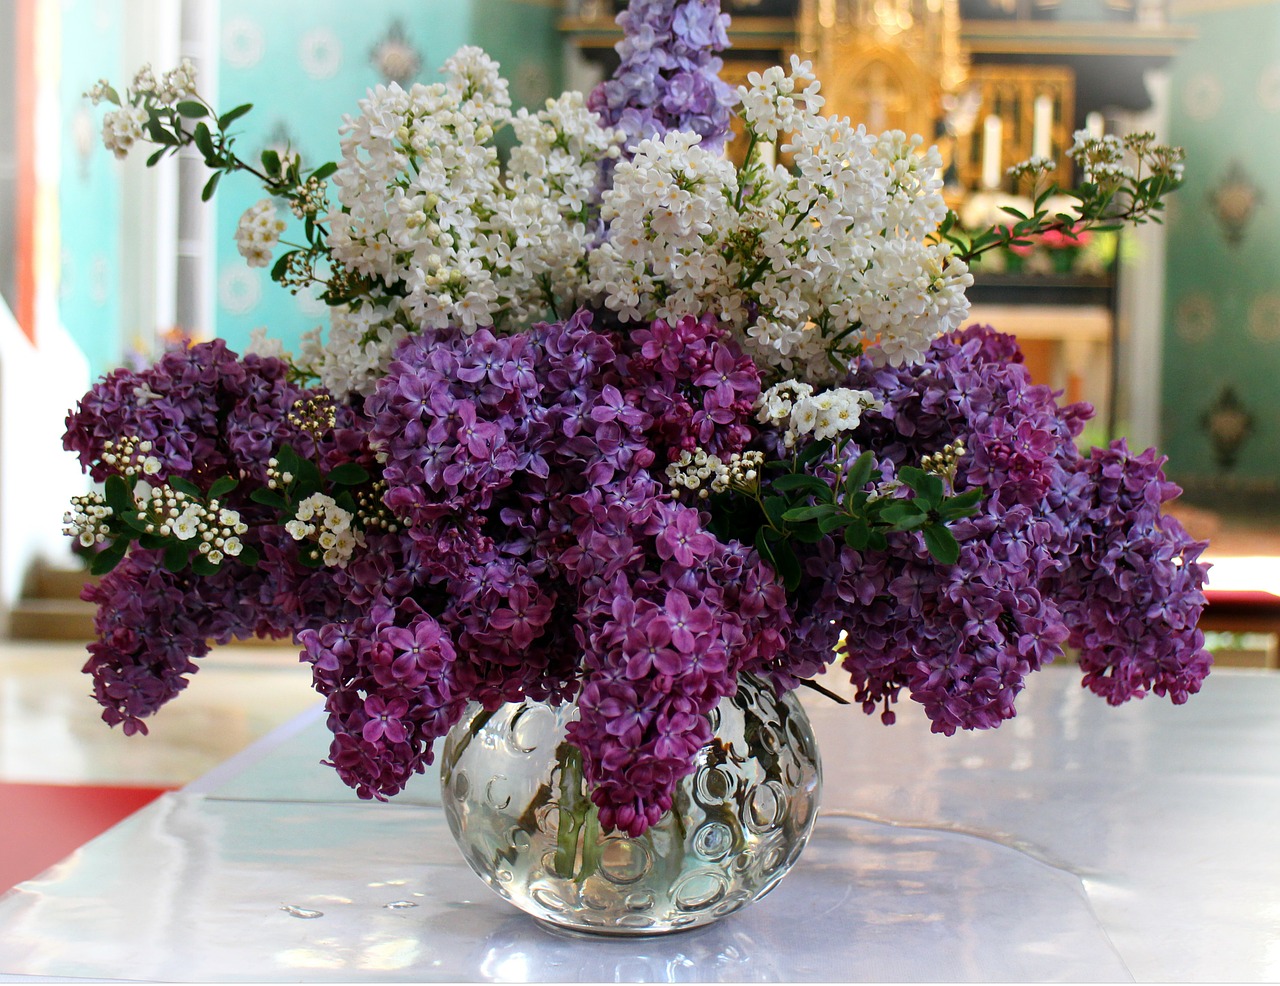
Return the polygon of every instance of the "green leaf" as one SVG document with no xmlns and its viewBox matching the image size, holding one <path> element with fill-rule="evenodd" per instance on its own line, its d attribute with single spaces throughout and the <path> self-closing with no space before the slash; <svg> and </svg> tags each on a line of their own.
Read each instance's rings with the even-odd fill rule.
<svg viewBox="0 0 1280 986">
<path fill-rule="evenodd" d="M 215 171 L 206 183 L 201 193 L 201 200 L 206 202 L 210 200 L 215 193 L 223 172 L 219 171 Z"/>
<path fill-rule="evenodd" d="M 865 522 L 860 518 L 856 518 L 845 528 L 844 535 L 845 542 L 849 547 L 860 551 L 867 548 L 869 537 L 871 533 Z"/>
<path fill-rule="evenodd" d="M 271 280 L 279 281 L 285 276 L 291 256 L 301 251 L 295 250 L 290 250 L 280 256 L 274 264 L 270 273 Z"/>
<path fill-rule="evenodd" d="M 762 504 L 766 515 L 770 523 L 776 527 L 780 527 L 784 525 L 783 515 L 790 506 L 789 502 L 784 498 L 779 496 L 769 496 L 764 499 Z"/>
<path fill-rule="evenodd" d="M 766 532 L 767 528 L 761 527 L 757 531 L 754 541 L 755 547 L 757 551 L 763 560 L 776 569 L 777 568 L 772 549 L 766 536 Z"/>
<path fill-rule="evenodd" d="M 169 146 L 178 146 L 180 142 L 179 138 L 164 128 L 160 121 L 153 116 L 148 122 L 146 129 L 149 137 L 153 142 Z"/>
<path fill-rule="evenodd" d="M 175 490 L 181 492 L 189 496 L 203 499 L 203 492 L 193 482 L 181 477 L 171 477 L 167 483 Z"/>
<path fill-rule="evenodd" d="M 176 108 L 179 114 L 184 117 L 192 119 L 198 119 L 206 116 L 208 112 L 205 106 L 198 102 L 190 100 L 185 100 L 177 103 Z"/>
<path fill-rule="evenodd" d="M 832 446 L 831 440 L 823 439 L 812 443 L 799 453 L 796 458 L 797 466 L 804 466 L 821 458 L 827 454 Z"/>
<path fill-rule="evenodd" d="M 226 130 L 229 125 L 247 113 L 252 109 L 252 104 L 247 103 L 236 107 L 216 119 L 220 130 Z"/>
<path fill-rule="evenodd" d="M 193 140 L 198 150 L 204 155 L 207 164 L 211 166 L 217 166 L 217 151 L 213 141 L 211 133 L 207 125 L 202 122 L 196 125 L 193 132 Z"/>
<path fill-rule="evenodd" d="M 191 551 L 190 547 L 183 543 L 173 543 L 165 550 L 162 561 L 163 566 L 170 572 L 181 572 L 187 567 Z"/>
<path fill-rule="evenodd" d="M 898 474 L 899 478 L 929 504 L 936 507 L 941 501 L 945 492 L 945 488 L 940 478 L 914 467 L 903 467 Z"/>
<path fill-rule="evenodd" d="M 122 560 L 128 548 L 129 542 L 127 538 L 119 538 L 108 547 L 95 554 L 89 569 L 91 575 L 98 576 L 108 573 Z"/>
<path fill-rule="evenodd" d="M 785 540 L 777 540 L 772 546 L 774 565 L 783 583 L 785 589 L 789 592 L 793 591 L 798 587 L 802 574 L 799 562 L 789 543 Z"/>
<path fill-rule="evenodd" d="M 832 496 L 832 492 L 828 483 L 818 477 L 806 474 L 792 473 L 777 478 L 772 484 L 775 490 L 786 492 L 787 491 L 802 490 L 830 500 Z"/>
<path fill-rule="evenodd" d="M 868 451 L 861 454 L 850 469 L 845 481 L 845 488 L 848 494 L 852 494 L 861 489 L 870 481 L 874 463 L 872 452 Z"/>
<path fill-rule="evenodd" d="M 248 567 L 255 567 L 258 563 L 260 559 L 258 551 L 251 546 L 245 545 L 235 560 Z"/>
<path fill-rule="evenodd" d="M 209 576 L 217 573 L 219 566 L 213 563 L 203 554 L 196 552 L 191 559 L 191 567 L 193 572 L 198 575 L 205 576 Z"/>
<path fill-rule="evenodd" d="M 829 515 L 835 512 L 836 508 L 831 504 L 816 504 L 818 505 L 796 507 L 790 508 L 783 513 L 781 519 L 787 522 L 801 522 Z"/>
<path fill-rule="evenodd" d="M 146 162 L 146 167 L 152 167 L 162 159 L 170 150 L 166 147 L 162 147 L 149 156 Z"/>
<path fill-rule="evenodd" d="M 982 497 L 983 489 L 975 488 L 953 497 L 947 498 L 939 508 L 939 515 L 944 520 L 952 520 L 971 515 L 977 511 Z"/>
<path fill-rule="evenodd" d="M 897 501 L 881 512 L 882 520 L 891 525 L 897 530 L 902 531 L 909 530 L 919 527 L 927 521 L 928 515 L 917 506 L 914 501 L 909 500 Z"/>
<path fill-rule="evenodd" d="M 833 514 L 833 515 L 818 519 L 818 527 L 822 533 L 830 533 L 830 532 L 857 522 L 861 522 L 860 518 L 852 516 L 848 514 Z"/>
<path fill-rule="evenodd" d="M 270 148 L 263 151 L 261 155 L 261 160 L 263 168 L 267 175 L 274 177 L 278 175 L 280 170 L 280 160 L 278 152 Z"/>
<path fill-rule="evenodd" d="M 323 483 L 317 464 L 308 459 L 302 459 L 299 463 L 296 481 L 293 489 L 297 497 L 304 498 L 320 490 Z"/>
<path fill-rule="evenodd" d="M 925 543 L 931 555 L 940 563 L 946 565 L 952 565 L 958 561 L 960 552 L 959 545 L 952 533 L 944 526 L 940 524 L 933 524 L 924 528 L 923 532 Z"/>
<path fill-rule="evenodd" d="M 287 472 L 296 475 L 298 470 L 300 459 L 297 452 L 288 444 L 283 444 L 275 457 L 277 460 L 278 468 L 282 473 Z"/>
<path fill-rule="evenodd" d="M 252 491 L 249 495 L 250 500 L 259 503 L 277 510 L 282 510 L 285 506 L 285 500 L 281 495 L 273 490 L 263 488 L 259 488 Z"/>
<path fill-rule="evenodd" d="M 329 472 L 326 478 L 331 484 L 351 486 L 367 483 L 370 477 L 368 471 L 357 463 L 349 462 L 337 466 Z"/>
<path fill-rule="evenodd" d="M 317 168 L 312 172 L 311 177 L 320 180 L 326 179 L 337 171 L 337 165 L 333 162 L 327 162 Z"/>
<path fill-rule="evenodd" d="M 793 528 L 790 533 L 791 538 L 802 543 L 817 543 L 825 536 L 825 532 L 817 524 L 811 523 L 806 523 Z"/>
<path fill-rule="evenodd" d="M 208 492 L 209 499 L 220 499 L 235 489 L 238 484 L 237 480 L 230 476 L 224 476 L 215 481 L 211 486 Z"/>
<path fill-rule="evenodd" d="M 104 499 L 116 518 L 123 519 L 127 514 L 136 513 L 136 508 L 129 485 L 121 476 L 113 474 L 107 477 L 104 486 Z"/>
</svg>

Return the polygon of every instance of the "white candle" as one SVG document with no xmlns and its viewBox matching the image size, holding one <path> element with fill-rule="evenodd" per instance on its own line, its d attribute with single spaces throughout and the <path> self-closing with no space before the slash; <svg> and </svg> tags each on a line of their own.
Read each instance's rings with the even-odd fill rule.
<svg viewBox="0 0 1280 986">
<path fill-rule="evenodd" d="M 1101 113 L 1094 111 L 1086 115 L 1085 122 L 1085 129 L 1091 139 L 1099 139 L 1104 135 L 1105 127 L 1104 117 Z"/>
<path fill-rule="evenodd" d="M 1000 188 L 1002 184 L 1001 149 L 1002 137 L 1002 122 L 996 114 L 990 114 L 984 119 L 983 137 L 982 186 L 988 190 Z"/>
<path fill-rule="evenodd" d="M 1049 159 L 1052 155 L 1051 142 L 1053 111 L 1053 99 L 1048 95 L 1040 95 L 1035 98 L 1033 112 L 1033 125 L 1032 156 Z"/>
</svg>

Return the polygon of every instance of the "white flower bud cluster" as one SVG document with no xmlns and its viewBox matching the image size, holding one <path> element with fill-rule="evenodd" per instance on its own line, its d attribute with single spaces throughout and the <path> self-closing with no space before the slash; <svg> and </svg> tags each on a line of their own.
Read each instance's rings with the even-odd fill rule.
<svg viewBox="0 0 1280 986">
<path fill-rule="evenodd" d="M 1030 178 L 1033 182 L 1046 175 L 1056 167 L 1056 162 L 1050 158 L 1037 155 L 1033 156 L 1008 168 L 1006 173 L 1015 180 Z"/>
<path fill-rule="evenodd" d="M 764 453 L 760 451 L 734 452 L 726 462 L 698 447 L 691 453 L 687 450 L 683 451 L 678 459 L 669 464 L 666 470 L 668 480 L 674 488 L 695 492 L 700 499 L 707 499 L 710 494 L 735 489 L 749 490 L 757 487 L 764 460 Z"/>
<path fill-rule="evenodd" d="M 152 454 L 153 443 L 130 436 L 126 436 L 118 441 L 104 440 L 101 462 L 124 477 L 153 476 L 160 472 L 162 465 L 161 460 Z"/>
<path fill-rule="evenodd" d="M 163 537 L 172 537 L 182 542 L 195 540 L 197 551 L 213 564 L 218 564 L 226 557 L 236 557 L 243 551 L 243 544 L 240 538 L 248 529 L 237 511 L 222 507 L 218 499 L 211 499 L 207 504 L 181 491 L 163 485 L 148 490 L 135 498 L 140 518 L 146 522 L 145 532 Z"/>
<path fill-rule="evenodd" d="M 1108 188 L 1118 187 L 1123 182 L 1134 178 L 1134 170 L 1125 164 L 1126 150 L 1124 142 L 1116 135 L 1108 134 L 1101 137 L 1092 137 L 1086 129 L 1073 133 L 1074 143 L 1067 153 L 1075 164 L 1084 181 Z"/>
<path fill-rule="evenodd" d="M 144 64 L 135 76 L 130 91 L 132 97 L 148 94 L 154 97 L 160 103 L 171 105 L 182 99 L 189 98 L 196 93 L 196 71 L 193 61 L 184 57 L 178 67 L 166 72 L 157 80 L 149 64 Z"/>
<path fill-rule="evenodd" d="M 922 457 L 920 466 L 923 471 L 937 476 L 950 483 L 954 482 L 960 459 L 966 455 L 967 451 L 963 441 L 958 439 L 934 454 L 927 454 Z"/>
<path fill-rule="evenodd" d="M 335 405 L 330 395 L 326 393 L 320 393 L 309 397 L 296 400 L 287 414 L 288 423 L 311 435 L 317 442 L 325 434 L 335 427 L 337 418 Z"/>
<path fill-rule="evenodd" d="M 317 214 L 328 211 L 328 204 L 326 192 L 328 184 L 323 180 L 311 177 L 294 191 L 290 201 L 291 209 L 297 219 L 314 218 Z"/>
<path fill-rule="evenodd" d="M 852 431 L 858 426 L 862 411 L 867 410 L 880 410 L 884 403 L 874 399 L 870 392 L 845 388 L 835 388 L 818 394 L 801 397 L 795 401 L 790 414 L 788 431 L 784 436 L 784 442 L 790 447 L 799 436 L 812 433 L 816 440 L 832 439 L 842 433 Z"/>
<path fill-rule="evenodd" d="M 294 518 L 285 524 L 286 530 L 295 541 L 314 541 L 317 547 L 313 551 L 313 556 L 322 559 L 327 566 L 345 568 L 355 549 L 366 544 L 362 533 L 352 528 L 353 514 L 337 506 L 333 498 L 317 492 L 298 503 Z"/>
<path fill-rule="evenodd" d="M 265 267 L 271 264 L 273 252 L 287 223 L 277 217 L 275 207 L 271 199 L 263 199 L 245 211 L 240 218 L 235 236 L 238 251 L 243 256 L 250 267 Z"/>
<path fill-rule="evenodd" d="M 386 508 L 383 498 L 387 490 L 387 484 L 383 479 L 374 480 L 369 489 L 358 490 L 354 494 L 357 506 L 356 519 L 362 530 L 381 530 L 391 533 L 398 532 L 401 522 Z"/>
<path fill-rule="evenodd" d="M 107 506 L 103 494 L 93 493 L 72 497 L 70 504 L 71 508 L 64 515 L 63 521 L 64 525 L 63 532 L 66 536 L 75 538 L 81 546 L 88 547 L 105 542 L 111 533 L 106 519 L 113 515 L 112 507 Z"/>
<path fill-rule="evenodd" d="M 295 477 L 291 472 L 280 471 L 278 458 L 272 457 L 267 460 L 267 488 L 272 489 L 286 489 L 293 481 Z"/>
</svg>

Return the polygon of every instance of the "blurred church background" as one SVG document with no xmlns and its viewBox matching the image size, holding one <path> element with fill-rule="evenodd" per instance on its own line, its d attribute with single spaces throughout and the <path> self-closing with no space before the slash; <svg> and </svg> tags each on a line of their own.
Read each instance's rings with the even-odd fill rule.
<svg viewBox="0 0 1280 986">
<path fill-rule="evenodd" d="M 994 255 L 975 270 L 974 316 L 1018 335 L 1034 378 L 1099 408 L 1086 441 L 1124 435 L 1139 448 L 1156 443 L 1169 457 L 1167 472 L 1186 489 L 1181 514 L 1224 561 L 1213 585 L 1280 594 L 1280 223 L 1280 0 L 722 0 L 733 19 L 723 75 L 734 83 L 795 53 L 814 62 L 832 111 L 879 128 L 921 132 L 943 152 L 950 201 L 964 223 L 979 225 L 1026 200 L 1004 169 L 1036 153 L 1061 158 L 1077 130 L 1112 133 L 1147 130 L 1187 150 L 1187 180 L 1161 225 Z M 616 65 L 615 0 L 329 0 L 279 4 L 240 0 L 5 0 L 0 15 L 0 211 L 0 630 L 19 637 L 88 638 L 86 616 L 72 599 L 79 578 L 57 573 L 71 561 L 60 533 L 66 499 L 86 485 L 59 441 L 66 410 L 97 376 L 123 363 L 148 362 L 168 344 L 219 335 L 240 350 L 260 325 L 288 346 L 324 320 L 321 302 L 274 289 L 265 270 L 246 268 L 232 240 L 238 216 L 261 195 L 247 182 L 229 181 L 205 204 L 203 162 L 185 154 L 146 173 L 143 153 L 118 162 L 99 143 L 100 113 L 80 96 L 101 77 L 125 84 L 143 61 L 165 69 L 187 55 L 199 66 L 201 91 L 223 109 L 254 100 L 237 145 L 251 159 L 267 148 L 292 148 L 313 165 L 336 156 L 339 123 L 371 85 L 427 79 L 458 45 L 479 44 L 501 62 L 517 105 L 536 106 L 565 87 L 589 89 Z M 1246 631 L 1280 629 L 1275 615 L 1219 607 L 1222 659 L 1276 666 L 1276 639 L 1241 636 Z M 37 673 L 31 651 L 0 650 L 0 696 L 8 718 L 0 735 L 0 780 L 19 745 L 13 674 Z M 92 702 L 77 696 L 77 715 L 94 720 Z M 246 727 L 242 740 L 269 726 L 269 717 Z"/>
</svg>

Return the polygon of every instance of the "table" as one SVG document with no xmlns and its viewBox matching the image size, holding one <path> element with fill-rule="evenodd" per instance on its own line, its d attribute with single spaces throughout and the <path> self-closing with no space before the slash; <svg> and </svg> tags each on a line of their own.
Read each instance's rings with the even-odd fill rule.
<svg viewBox="0 0 1280 986">
<path fill-rule="evenodd" d="M 823 750 L 826 792 L 813 839 L 795 868 L 771 896 L 709 928 L 653 939 L 589 940 L 548 931 L 497 898 L 467 869 L 451 841 L 429 776 L 390 804 L 360 803 L 321 765 L 327 737 L 319 711 L 304 715 L 188 788 L 161 798 L 0 901 L 0 978 L 65 977 L 153 980 L 826 981 L 1265 981 L 1280 978 L 1280 674 L 1223 668 L 1182 708 L 1152 697 L 1114 710 L 1081 689 L 1072 670 L 1050 668 L 1033 677 L 1020 700 L 1020 715 L 997 730 L 948 738 L 932 735 L 917 709 L 903 705 L 894 728 L 807 691 L 804 696 Z"/>
</svg>

